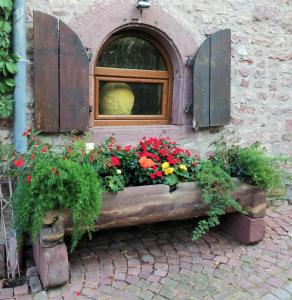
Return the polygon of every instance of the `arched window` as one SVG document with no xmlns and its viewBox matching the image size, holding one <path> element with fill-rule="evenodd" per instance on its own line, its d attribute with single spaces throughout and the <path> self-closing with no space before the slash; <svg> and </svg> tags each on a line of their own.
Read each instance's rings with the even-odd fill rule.
<svg viewBox="0 0 292 300">
<path fill-rule="evenodd" d="M 160 44 L 153 38 L 140 33 L 130 32 L 124 32 L 112 36 L 102 48 L 98 56 L 95 69 L 95 98 L 94 121 L 94 125 L 134 125 L 157 124 L 170 124 L 171 118 L 172 67 L 168 54 Z"/>
</svg>

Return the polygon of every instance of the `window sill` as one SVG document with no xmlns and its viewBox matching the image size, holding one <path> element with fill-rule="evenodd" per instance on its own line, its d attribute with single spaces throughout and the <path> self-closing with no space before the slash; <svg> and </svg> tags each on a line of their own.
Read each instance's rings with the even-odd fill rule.
<svg viewBox="0 0 292 300">
<path fill-rule="evenodd" d="M 183 140 L 193 136 L 192 125 L 145 125 L 143 126 L 103 126 L 93 127 L 89 129 L 91 136 L 92 141 L 98 144 L 102 143 L 107 138 L 113 135 L 117 140 L 117 142 L 124 145 L 129 144 L 137 144 L 140 139 L 144 136 L 151 137 L 151 136 L 156 137 L 169 137 L 175 141 Z"/>
</svg>

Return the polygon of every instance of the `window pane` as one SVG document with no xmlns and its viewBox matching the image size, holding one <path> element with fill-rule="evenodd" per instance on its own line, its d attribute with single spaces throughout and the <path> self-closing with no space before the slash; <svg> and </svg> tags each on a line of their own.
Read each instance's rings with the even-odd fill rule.
<svg viewBox="0 0 292 300">
<path fill-rule="evenodd" d="M 124 36 L 113 41 L 106 47 L 96 65 L 100 67 L 119 68 L 133 69 L 156 70 L 161 70 L 166 71 L 167 69 L 165 62 L 160 52 L 154 45 L 147 41 L 138 37 L 132 36 Z"/>
<path fill-rule="evenodd" d="M 103 115 L 160 115 L 162 110 L 162 97 L 163 85 L 159 83 L 143 83 L 121 82 L 110 82 L 100 81 L 100 94 L 99 113 Z"/>
</svg>

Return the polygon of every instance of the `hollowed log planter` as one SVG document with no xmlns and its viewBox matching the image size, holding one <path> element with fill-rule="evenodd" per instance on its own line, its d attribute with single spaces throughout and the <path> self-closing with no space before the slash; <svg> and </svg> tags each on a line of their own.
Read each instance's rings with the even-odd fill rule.
<svg viewBox="0 0 292 300">
<path fill-rule="evenodd" d="M 193 218 L 206 215 L 207 211 L 207 206 L 202 202 L 200 189 L 197 183 L 179 183 L 175 191 L 170 192 L 168 185 L 157 185 L 130 187 L 116 194 L 105 193 L 103 199 L 103 207 L 102 212 L 96 221 L 96 230 L 121 227 L 155 222 Z M 66 247 L 62 240 L 64 232 L 70 233 L 71 227 L 70 212 L 61 213 L 57 209 L 48 213 L 44 221 L 45 225 L 56 224 L 43 230 L 38 241 L 34 246 L 34 255 L 36 264 L 39 270 L 40 278 L 45 288 L 63 284 L 69 280 L 67 251 Z M 222 228 L 238 240 L 246 244 L 258 242 L 263 239 L 265 231 L 265 223 L 263 218 L 266 212 L 266 195 L 264 191 L 253 186 L 241 183 L 236 179 L 237 189 L 232 195 L 240 204 L 247 211 L 248 215 L 242 215 L 235 213 L 232 209 L 227 208 L 226 212 L 231 213 L 222 221 Z M 54 221 L 59 218 L 62 219 L 61 223 Z M 56 238 L 54 242 L 54 235 Z"/>
</svg>

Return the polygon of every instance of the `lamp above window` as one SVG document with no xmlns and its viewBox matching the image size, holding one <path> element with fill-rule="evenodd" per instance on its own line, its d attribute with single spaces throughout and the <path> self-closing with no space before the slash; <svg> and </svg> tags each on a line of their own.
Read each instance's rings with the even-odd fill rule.
<svg viewBox="0 0 292 300">
<path fill-rule="evenodd" d="M 151 5 L 149 0 L 146 0 L 142 1 L 138 0 L 136 5 L 137 9 L 140 9 L 149 8 Z"/>
</svg>

